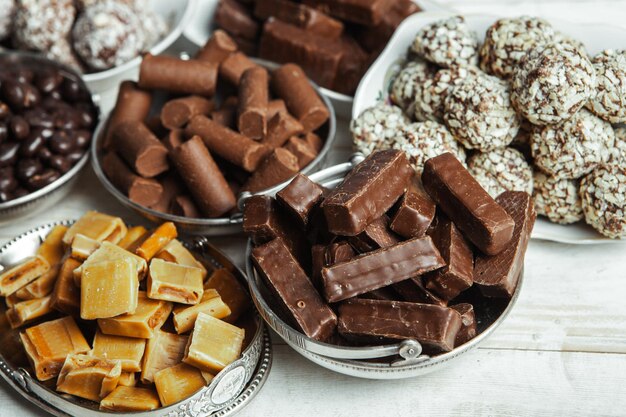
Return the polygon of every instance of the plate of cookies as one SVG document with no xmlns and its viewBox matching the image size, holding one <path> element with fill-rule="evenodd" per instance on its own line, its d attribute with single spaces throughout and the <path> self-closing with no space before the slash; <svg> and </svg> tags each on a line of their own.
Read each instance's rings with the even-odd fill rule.
<svg viewBox="0 0 626 417">
<path fill-rule="evenodd" d="M 508 18 L 480 15 L 456 16 L 449 13 L 424 13 L 406 18 L 386 48 L 362 80 L 356 93 L 351 128 L 355 149 L 366 154 L 378 149 L 404 149 L 417 172 L 421 172 L 425 159 L 450 151 L 464 164 L 481 184 L 494 197 L 507 190 L 532 192 L 539 217 L 533 233 L 534 238 L 577 244 L 617 242 L 626 235 L 626 132 L 621 124 L 626 121 L 625 91 L 623 87 L 626 77 L 626 54 L 620 41 L 626 34 L 623 29 L 604 25 L 575 25 L 555 19 L 549 21 L 527 16 Z"/>
</svg>

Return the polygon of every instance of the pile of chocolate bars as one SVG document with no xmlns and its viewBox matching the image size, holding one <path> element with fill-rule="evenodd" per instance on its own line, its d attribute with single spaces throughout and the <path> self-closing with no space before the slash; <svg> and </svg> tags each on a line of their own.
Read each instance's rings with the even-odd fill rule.
<svg viewBox="0 0 626 417">
<path fill-rule="evenodd" d="M 402 151 L 387 150 L 374 153 L 353 169 L 336 189 L 329 190 L 300 175 L 273 198 L 265 196 L 254 196 L 245 203 L 244 228 L 253 241 L 252 261 L 271 294 L 270 305 L 294 327 L 313 339 L 344 345 L 370 345 L 405 339 L 415 339 L 423 345 L 424 351 L 431 354 L 449 351 L 473 338 L 477 332 L 473 303 L 499 303 L 494 297 L 506 300 L 514 294 L 521 271 L 528 242 L 536 216 L 530 195 L 524 192 L 504 192 L 494 201 L 452 154 L 446 153 L 427 161 L 420 182 Z"/>
<path fill-rule="evenodd" d="M 305 0 L 301 2 L 288 0 L 221 0 L 215 13 L 215 23 L 235 39 L 240 48 L 250 55 L 256 55 L 274 62 L 294 62 L 303 67 L 309 77 L 322 86 L 346 94 L 352 94 L 368 65 L 378 56 L 397 27 L 406 17 L 421 10 L 410 0 Z"/>
</svg>

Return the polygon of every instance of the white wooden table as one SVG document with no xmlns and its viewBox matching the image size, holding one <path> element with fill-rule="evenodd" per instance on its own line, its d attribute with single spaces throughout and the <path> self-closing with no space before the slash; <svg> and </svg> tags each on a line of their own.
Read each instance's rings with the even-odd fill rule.
<svg viewBox="0 0 626 417">
<path fill-rule="evenodd" d="M 394 381 L 371 381 L 342 376 L 319 367 L 298 355 L 274 335 L 274 363 L 269 377 L 260 394 L 238 415 L 243 416 L 367 416 L 371 415 L 392 416 L 622 416 L 626 415 L 626 243 L 594 246 L 575 246 L 532 240 L 526 257 L 525 280 L 518 303 L 505 323 L 479 348 L 448 368 L 425 377 Z M 577 21 L 599 21 L 626 26 L 626 1 L 583 1 L 441 0 L 442 5 L 464 12 L 485 12 L 510 15 L 531 14 Z M 120 205 L 101 187 L 91 169 L 87 168 L 70 194 L 57 207 L 11 224 L 0 225 L 0 246 L 16 235 L 44 223 L 78 217 L 89 208 L 122 216 L 129 222 L 138 223 L 143 220 Z M 45 414 L 0 382 L 0 417 L 41 415 Z M 239 264 L 243 264 L 244 238 L 238 236 L 211 239 Z M 350 153 L 346 122 L 339 123 L 338 148 L 331 153 L 329 162 L 344 161 Z"/>
</svg>

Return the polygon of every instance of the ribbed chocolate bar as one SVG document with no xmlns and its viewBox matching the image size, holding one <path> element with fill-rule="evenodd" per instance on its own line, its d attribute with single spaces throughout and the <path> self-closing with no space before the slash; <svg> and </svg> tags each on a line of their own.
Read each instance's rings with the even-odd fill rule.
<svg viewBox="0 0 626 417">
<path fill-rule="evenodd" d="M 455 310 L 461 315 L 462 321 L 462 326 L 458 333 L 456 337 L 455 343 L 455 347 L 463 344 L 475 337 L 477 333 L 477 325 L 475 317 L 474 309 L 472 304 L 466 303 L 462 303 L 449 307 Z"/>
<path fill-rule="evenodd" d="M 324 295 L 329 302 L 336 302 L 422 274 L 444 266 L 444 262 L 429 236 L 409 240 L 390 247 L 381 249 L 364 254 L 345 262 L 338 263 L 322 269 L 322 279 L 324 287 Z"/>
<path fill-rule="evenodd" d="M 469 240 L 473 243 L 484 253 L 488 255 L 494 255 L 502 251 L 512 238 L 515 224 L 511 217 L 481 186 L 451 153 L 445 153 L 427 161 L 424 166 L 422 181 L 426 190 L 433 199 Z"/>
<path fill-rule="evenodd" d="M 477 256 L 474 273 L 474 281 L 485 296 L 496 297 L 511 297 L 515 290 L 523 265 L 525 254 L 536 217 L 533 200 L 528 193 L 507 191 L 497 197 L 497 201 L 515 221 L 515 228 L 512 239 L 503 251 L 493 256 L 487 256 L 481 255 Z"/>
<path fill-rule="evenodd" d="M 321 298 L 305 273 L 281 239 L 277 238 L 270 242 L 253 249 L 252 258 L 257 270 L 261 275 L 270 289 L 300 329 L 309 337 L 322 341 L 328 338 L 335 331 L 337 319 L 333 311 Z"/>
<path fill-rule="evenodd" d="M 343 302 L 339 307 L 338 320 L 338 330 L 344 337 L 351 338 L 356 337 L 362 340 L 369 338 L 373 341 L 390 339 L 395 340 L 414 339 L 421 343 L 427 352 L 434 352 L 449 351 L 453 349 L 457 335 L 462 325 L 462 319 L 458 312 L 450 308 L 426 304 L 379 300 L 361 299 L 357 298 Z"/>
<path fill-rule="evenodd" d="M 404 152 L 396 150 L 385 150 L 370 155 L 346 176 L 343 182 L 332 191 L 322 204 L 330 232 L 339 235 L 354 236 L 364 231 L 367 225 L 384 214 L 406 190 L 409 179 L 414 172 L 407 160 Z"/>
</svg>

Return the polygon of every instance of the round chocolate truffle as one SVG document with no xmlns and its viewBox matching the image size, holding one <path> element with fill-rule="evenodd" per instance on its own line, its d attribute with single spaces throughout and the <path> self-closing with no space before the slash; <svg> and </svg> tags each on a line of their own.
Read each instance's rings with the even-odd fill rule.
<svg viewBox="0 0 626 417">
<path fill-rule="evenodd" d="M 80 73 L 84 72 L 84 66 L 73 50 L 68 40 L 64 38 L 53 44 L 52 44 L 49 49 L 43 52 L 46 57 L 59 62 L 71 68 Z"/>
<path fill-rule="evenodd" d="M 582 206 L 586 222 L 603 235 L 612 238 L 621 238 L 626 237 L 626 166 L 612 165 L 602 165 L 595 169 L 581 180 L 580 191 Z"/>
<path fill-rule="evenodd" d="M 485 153 L 477 153 L 471 156 L 468 160 L 468 169 L 473 176 L 494 199 L 504 191 L 524 191 L 530 194 L 533 188 L 533 173 L 532 169 L 521 152 L 515 149 L 507 147 L 490 151 Z"/>
<path fill-rule="evenodd" d="M 478 65 L 478 53 L 479 43 L 478 38 L 475 32 L 468 28 L 462 16 L 455 16 L 447 19 L 440 20 L 425 26 L 418 32 L 411 47 L 414 52 L 428 60 L 443 67 L 449 67 L 453 65 Z"/>
<path fill-rule="evenodd" d="M 609 158 L 608 163 L 622 165 L 626 166 L 626 128 L 622 127 L 618 127 L 614 129 L 615 135 L 615 141 L 614 145 L 610 150 L 610 154 Z"/>
<path fill-rule="evenodd" d="M 67 37 L 72 27 L 76 14 L 76 10 L 74 6 L 73 0 L 20 0 L 15 13 L 14 32 L 13 39 L 17 46 L 21 48 L 42 51 L 46 51 L 52 45 Z"/>
<path fill-rule="evenodd" d="M 610 124 L 595 116 L 586 109 L 582 109 L 571 118 L 556 126 L 546 126 L 541 129 L 535 129 L 531 135 L 531 149 L 535 164 L 542 170 L 549 175 L 561 178 L 578 178 L 588 173 L 598 165 L 607 161 L 615 141 L 615 134 Z"/>
<path fill-rule="evenodd" d="M 11 33 L 13 25 L 14 14 L 16 10 L 16 4 L 15 0 L 0 0 L 0 40 L 7 38 Z"/>
<path fill-rule="evenodd" d="M 143 49 L 144 43 L 144 37 L 139 18 L 132 8 L 123 4 L 114 2 L 102 2 L 87 8 L 77 20 L 73 30 L 74 49 L 86 64 L 96 70 L 104 70 L 124 63 L 138 56 Z"/>
<path fill-rule="evenodd" d="M 480 50 L 480 65 L 483 70 L 500 78 L 507 79 L 511 77 L 521 58 L 529 51 L 550 42 L 554 36 L 554 31 L 551 25 L 544 20 L 534 17 L 523 16 L 515 18 L 505 18 L 497 20 L 486 32 L 485 40 Z"/>
<path fill-rule="evenodd" d="M 550 43 L 541 47 L 532 50 L 523 57 L 515 68 L 512 80 L 511 97 L 513 104 L 517 110 L 533 124 L 542 125 L 555 124 L 570 118 L 587 102 L 594 92 L 596 77 L 594 68 L 585 53 L 569 44 L 562 44 Z"/>
<path fill-rule="evenodd" d="M 511 104 L 508 86 L 502 81 L 495 77 L 484 74 L 467 77 L 455 86 L 445 100 L 444 109 L 444 121 L 455 138 L 468 148 L 486 152 L 494 149 L 508 146 L 517 134 L 520 126 L 520 119 L 514 110 Z"/>
<path fill-rule="evenodd" d="M 559 31 L 555 31 L 554 36 L 552 42 L 558 44 L 566 44 L 570 46 L 580 50 L 583 54 L 587 55 L 587 51 L 585 45 L 580 41 L 564 33 Z"/>
<path fill-rule="evenodd" d="M 390 97 L 392 102 L 403 109 L 408 114 L 412 114 L 415 100 L 416 89 L 418 89 L 428 80 L 432 78 L 435 73 L 435 69 L 433 65 L 423 60 L 419 59 L 407 63 L 396 76 L 392 84 Z"/>
<path fill-rule="evenodd" d="M 352 120 L 350 127 L 352 133 L 354 148 L 363 154 L 368 155 L 376 150 L 386 149 L 390 148 L 395 137 L 401 130 L 404 126 L 410 122 L 399 107 L 381 102 L 363 111 L 356 119 Z"/>
<path fill-rule="evenodd" d="M 457 142 L 445 126 L 436 122 L 430 121 L 406 124 L 396 137 L 392 147 L 405 152 L 411 164 L 417 173 L 421 174 L 425 162 L 429 159 L 447 152 L 450 152 L 465 165 L 466 155 L 464 148 Z"/>
<path fill-rule="evenodd" d="M 592 62 L 596 73 L 596 91 L 595 96 L 588 101 L 587 106 L 593 113 L 604 120 L 614 123 L 621 123 L 626 122 L 626 50 L 605 50 L 593 58 Z"/>
<path fill-rule="evenodd" d="M 579 180 L 566 179 L 562 179 L 551 177 L 540 171 L 534 171 L 533 197 L 537 213 L 546 217 L 553 223 L 566 224 L 576 223 L 584 218 L 579 190 Z"/>
</svg>

